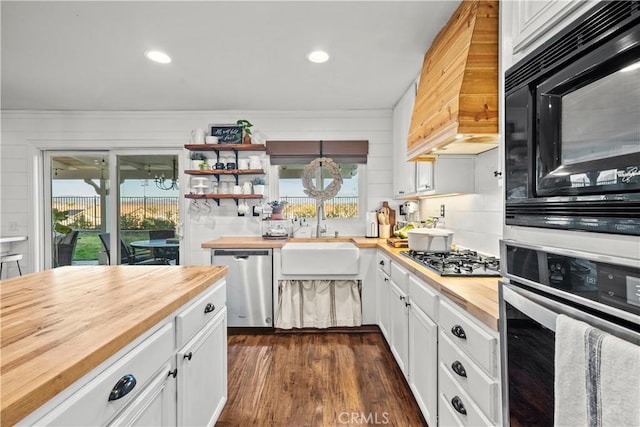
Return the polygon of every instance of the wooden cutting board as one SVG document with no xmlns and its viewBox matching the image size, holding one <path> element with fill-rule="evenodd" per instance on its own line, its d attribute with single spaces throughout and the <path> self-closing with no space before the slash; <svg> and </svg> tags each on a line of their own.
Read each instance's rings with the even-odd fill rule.
<svg viewBox="0 0 640 427">
<path fill-rule="evenodd" d="M 391 246 L 397 248 L 408 248 L 408 239 L 403 239 L 395 237 L 391 237 L 387 239 L 387 243 Z"/>
</svg>

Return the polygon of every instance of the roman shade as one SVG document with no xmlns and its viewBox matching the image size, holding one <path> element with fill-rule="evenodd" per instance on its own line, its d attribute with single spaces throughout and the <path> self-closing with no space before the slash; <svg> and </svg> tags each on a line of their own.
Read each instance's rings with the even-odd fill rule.
<svg viewBox="0 0 640 427">
<path fill-rule="evenodd" d="M 337 163 L 351 163 L 366 164 L 368 152 L 368 140 L 294 140 L 288 141 L 266 141 L 266 152 L 270 157 L 270 161 L 272 165 L 306 164 L 319 157 L 328 157 L 333 159 Z"/>
</svg>

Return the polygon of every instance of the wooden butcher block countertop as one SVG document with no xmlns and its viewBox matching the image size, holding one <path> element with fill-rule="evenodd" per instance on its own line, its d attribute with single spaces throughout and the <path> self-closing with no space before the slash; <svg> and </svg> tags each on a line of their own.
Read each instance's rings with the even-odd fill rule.
<svg viewBox="0 0 640 427">
<path fill-rule="evenodd" d="M 361 248 L 380 248 L 396 262 L 437 290 L 492 329 L 498 330 L 498 278 L 450 277 L 443 277 L 423 266 L 401 255 L 399 251 L 408 250 L 404 248 L 394 248 L 387 244 L 385 239 L 368 238 L 360 236 L 347 236 L 335 238 L 329 237 L 319 239 L 313 238 L 298 238 L 279 240 L 266 240 L 259 236 L 239 237 L 223 237 L 203 243 L 201 248 L 281 248 L 286 242 L 349 241 Z"/>
<path fill-rule="evenodd" d="M 1 281 L 0 315 L 1 329 L 0 424 L 8 426 L 16 423 L 185 304 L 226 275 L 228 268 L 224 266 L 68 266 Z"/>
<path fill-rule="evenodd" d="M 278 239 L 272 240 L 263 238 L 259 236 L 233 236 L 229 237 L 222 237 L 202 243 L 201 248 L 222 249 L 241 249 L 268 248 L 282 248 L 286 242 L 351 242 L 360 248 L 376 248 L 380 239 L 375 238 L 367 238 L 359 236 L 345 236 L 333 237 L 311 238 L 298 238 Z"/>
</svg>

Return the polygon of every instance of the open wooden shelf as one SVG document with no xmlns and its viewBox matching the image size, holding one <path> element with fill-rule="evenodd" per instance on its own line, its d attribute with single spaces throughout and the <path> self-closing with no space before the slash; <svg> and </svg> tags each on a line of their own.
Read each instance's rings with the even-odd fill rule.
<svg viewBox="0 0 640 427">
<path fill-rule="evenodd" d="M 192 199 L 213 199 L 217 200 L 224 199 L 261 199 L 265 196 L 257 194 L 195 194 L 189 193 L 185 194 L 185 198 Z"/>
<path fill-rule="evenodd" d="M 259 144 L 184 144 L 185 149 L 192 151 L 265 151 L 266 149 L 265 145 Z"/>
<path fill-rule="evenodd" d="M 211 169 L 201 170 L 197 170 L 185 170 L 184 173 L 191 175 L 235 175 L 260 174 L 264 174 L 264 169 Z"/>
</svg>

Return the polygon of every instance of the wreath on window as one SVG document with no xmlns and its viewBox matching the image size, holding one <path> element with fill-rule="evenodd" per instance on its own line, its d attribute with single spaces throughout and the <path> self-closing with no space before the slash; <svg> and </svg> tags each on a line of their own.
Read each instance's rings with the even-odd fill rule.
<svg viewBox="0 0 640 427">
<path fill-rule="evenodd" d="M 304 193 L 317 200 L 324 201 L 333 198 L 339 191 L 343 182 L 338 165 L 330 158 L 321 157 L 312 161 L 307 165 L 305 167 L 302 174 L 302 179 L 304 188 Z M 313 178 L 317 176 L 317 169 L 324 167 L 331 173 L 333 180 L 326 188 L 322 189 L 316 188 L 313 182 Z"/>
</svg>

